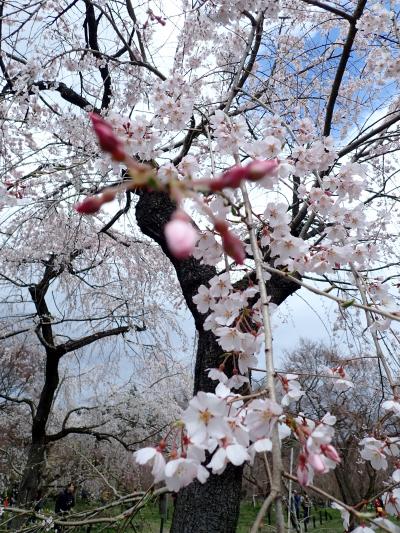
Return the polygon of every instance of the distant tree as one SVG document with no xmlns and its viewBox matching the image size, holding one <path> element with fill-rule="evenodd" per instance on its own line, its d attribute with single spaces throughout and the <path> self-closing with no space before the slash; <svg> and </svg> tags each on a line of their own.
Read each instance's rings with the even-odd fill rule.
<svg viewBox="0 0 400 533">
<path fill-rule="evenodd" d="M 298 374 L 298 380 L 305 393 L 298 401 L 296 407 L 297 411 L 312 419 L 321 419 L 327 411 L 336 417 L 335 430 L 335 444 L 341 455 L 341 461 L 333 471 L 333 475 L 336 479 L 336 489 L 341 500 L 351 506 L 357 505 L 364 500 L 370 500 L 382 487 L 382 476 L 367 462 L 360 457 L 360 448 L 359 443 L 364 437 L 378 433 L 390 435 L 399 435 L 400 426 L 389 419 L 382 418 L 382 403 L 385 394 L 389 394 L 390 386 L 386 378 L 381 376 L 374 359 L 355 356 L 345 349 L 331 349 L 324 343 L 301 339 L 299 347 L 285 355 L 283 367 L 286 372 Z M 323 487 L 325 482 L 320 479 Z"/>
<path fill-rule="evenodd" d="M 30 443 L 19 491 L 20 504 L 33 501 L 40 485 L 50 447 L 56 442 L 70 434 L 88 434 L 100 438 L 115 438 L 124 442 L 119 431 L 108 433 L 104 428 L 107 419 L 116 418 L 114 403 L 82 405 L 71 389 L 69 401 L 55 412 L 55 402 L 62 399 L 63 382 L 60 378 L 60 369 L 64 368 L 63 362 L 68 354 L 75 354 L 78 361 L 82 350 L 103 340 L 126 335 L 131 332 L 130 339 L 138 352 L 143 351 L 139 337 L 141 331 L 151 344 L 151 328 L 146 332 L 146 324 L 151 322 L 158 311 L 154 299 L 148 307 L 144 302 L 151 291 L 156 299 L 160 286 L 153 290 L 150 284 L 152 276 L 137 272 L 134 284 L 131 273 L 135 260 L 133 250 L 129 249 L 129 255 L 123 253 L 126 246 L 102 236 L 92 238 L 88 232 L 91 228 L 77 217 L 65 219 L 62 225 L 54 226 L 54 217 L 44 213 L 40 228 L 43 233 L 32 231 L 36 222 L 23 217 L 17 229 L 3 241 L 2 249 L 3 257 L 0 274 L 4 297 L 2 306 L 9 311 L 0 321 L 1 334 L 5 345 L 2 355 L 0 405 L 14 416 L 16 411 L 9 408 L 12 403 L 24 408 L 31 418 Z M 123 350 L 124 342 L 122 338 L 119 344 L 103 344 L 104 357 L 108 350 Z M 96 351 L 100 356 L 101 350 L 91 348 L 92 358 L 96 369 Z M 112 416 L 107 416 L 107 409 L 114 409 Z M 119 364 L 115 357 L 110 368 Z M 78 417 L 86 411 L 90 416 Z M 129 283 L 129 296 L 125 290 Z M 75 373 L 79 380 L 79 368 Z"/>
</svg>

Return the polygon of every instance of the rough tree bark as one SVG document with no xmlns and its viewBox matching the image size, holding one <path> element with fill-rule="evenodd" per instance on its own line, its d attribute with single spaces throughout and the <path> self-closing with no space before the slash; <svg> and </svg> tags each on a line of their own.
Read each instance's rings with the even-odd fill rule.
<svg viewBox="0 0 400 533">
<path fill-rule="evenodd" d="M 222 350 L 212 332 L 203 330 L 203 326 L 206 316 L 199 313 L 192 300 L 201 284 L 206 284 L 216 273 L 216 268 L 200 264 L 195 258 L 180 261 L 171 256 L 165 242 L 163 228 L 176 207 L 165 193 L 139 191 L 139 200 L 136 206 L 136 218 L 141 231 L 159 244 L 174 266 L 186 302 L 193 316 L 198 335 L 198 342 L 194 381 L 194 395 L 200 390 L 214 392 L 216 383 L 207 377 L 206 369 L 217 366 L 221 360 Z M 229 465 L 222 475 L 211 475 L 207 483 L 203 485 L 196 481 L 178 493 L 170 533 L 235 533 L 239 515 L 243 468 Z M 268 283 L 268 290 L 272 302 L 278 305 L 298 289 L 298 285 L 274 275 Z M 229 373 L 229 368 L 225 370 Z"/>
<path fill-rule="evenodd" d="M 40 484 L 45 464 L 46 454 L 48 446 L 46 431 L 46 426 L 50 413 L 54 397 L 59 381 L 58 366 L 59 358 L 55 353 L 50 354 L 48 353 L 46 358 L 45 381 L 40 397 L 39 403 L 33 419 L 32 428 L 32 438 L 28 454 L 27 462 L 24 469 L 19 489 L 18 501 L 20 505 L 25 505 L 35 500 Z"/>
</svg>

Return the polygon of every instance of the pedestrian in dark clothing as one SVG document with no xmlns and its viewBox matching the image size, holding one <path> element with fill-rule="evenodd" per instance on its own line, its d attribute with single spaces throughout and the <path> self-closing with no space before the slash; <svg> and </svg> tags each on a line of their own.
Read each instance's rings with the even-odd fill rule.
<svg viewBox="0 0 400 533">
<path fill-rule="evenodd" d="M 38 489 L 33 504 L 33 508 L 36 513 L 40 513 L 44 506 L 45 500 L 43 493 L 41 489 Z M 28 520 L 28 524 L 34 523 L 37 521 L 35 516 L 31 516 Z"/>
<path fill-rule="evenodd" d="M 74 495 L 75 491 L 75 487 L 73 483 L 69 483 L 65 489 L 58 495 L 55 506 L 55 512 L 58 514 L 69 512 L 71 508 L 75 505 L 75 499 Z"/>
<path fill-rule="evenodd" d="M 75 504 L 75 485 L 71 481 L 67 486 L 58 496 L 56 500 L 55 507 L 55 513 L 62 516 L 69 512 Z M 56 526 L 55 532 L 60 533 L 62 530 L 60 526 Z"/>
<path fill-rule="evenodd" d="M 300 518 L 300 509 L 302 501 L 302 497 L 301 496 L 297 491 L 293 491 L 293 497 L 294 505 L 296 516 L 299 521 Z"/>
<path fill-rule="evenodd" d="M 36 494 L 36 496 L 34 502 L 34 508 L 35 512 L 39 512 L 38 513 L 43 509 L 45 501 L 45 498 L 41 489 L 39 489 Z"/>
<path fill-rule="evenodd" d="M 306 495 L 303 500 L 302 507 L 303 505 L 304 517 L 304 521 L 305 529 L 307 532 L 307 527 L 309 522 L 311 513 L 312 503 L 308 495 Z"/>
</svg>

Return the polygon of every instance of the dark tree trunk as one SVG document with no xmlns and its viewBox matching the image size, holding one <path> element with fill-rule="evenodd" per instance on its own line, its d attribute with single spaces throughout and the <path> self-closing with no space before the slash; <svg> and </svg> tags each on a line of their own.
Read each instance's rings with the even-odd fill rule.
<svg viewBox="0 0 400 533">
<path fill-rule="evenodd" d="M 29 449 L 28 456 L 19 488 L 18 499 L 19 506 L 29 506 L 30 503 L 34 501 L 39 490 L 44 469 L 46 458 L 47 447 L 45 443 L 36 442 L 32 442 Z"/>
<path fill-rule="evenodd" d="M 204 485 L 196 481 L 178 493 L 170 533 L 235 533 L 239 516 L 240 506 L 243 468 L 229 464 L 222 475 L 211 475 Z"/>
<path fill-rule="evenodd" d="M 216 383 L 207 377 L 206 368 L 219 366 L 223 352 L 210 331 L 204 331 L 203 324 L 206 316 L 199 313 L 192 300 L 201 284 L 206 284 L 216 273 L 215 268 L 203 265 L 194 258 L 180 261 L 171 256 L 165 242 L 163 230 L 175 208 L 168 196 L 162 193 L 139 191 L 140 198 L 136 206 L 136 218 L 141 231 L 159 244 L 175 268 L 184 298 L 193 316 L 198 334 L 198 345 L 196 359 L 194 382 L 194 395 L 200 390 L 214 392 Z M 222 475 L 211 475 L 207 482 L 203 485 L 196 481 L 178 493 L 174 511 L 171 533 L 235 533 L 239 516 L 243 468 L 229 465 Z M 298 285 L 274 275 L 268 283 L 268 289 L 272 301 L 278 305 L 297 289 Z M 241 282 L 243 286 L 248 283 L 248 279 Z"/>
<path fill-rule="evenodd" d="M 45 460 L 48 447 L 46 428 L 55 394 L 59 381 L 58 367 L 59 357 L 53 350 L 48 349 L 46 355 L 45 382 L 40 397 L 37 409 L 32 424 L 32 439 L 28 454 L 28 458 L 23 473 L 19 489 L 18 501 L 19 505 L 27 506 L 35 500 L 41 481 L 45 465 Z"/>
<path fill-rule="evenodd" d="M 19 487 L 17 500 L 19 506 L 29 508 L 36 498 L 41 482 L 45 466 L 46 455 L 48 447 L 46 432 L 46 427 L 55 393 L 59 380 L 58 367 L 59 357 L 49 348 L 46 352 L 45 382 L 40 397 L 39 403 L 33 419 L 32 428 L 32 438 L 27 460 L 23 472 L 21 481 Z M 15 532 L 21 529 L 28 518 L 22 515 L 14 518 L 12 522 L 12 527 Z"/>
</svg>

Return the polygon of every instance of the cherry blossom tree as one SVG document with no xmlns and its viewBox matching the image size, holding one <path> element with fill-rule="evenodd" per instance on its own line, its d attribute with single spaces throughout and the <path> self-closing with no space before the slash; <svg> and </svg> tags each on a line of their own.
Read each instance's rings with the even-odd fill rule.
<svg viewBox="0 0 400 533">
<path fill-rule="evenodd" d="M 391 417 L 381 417 L 386 412 L 382 409 L 383 397 L 390 394 L 390 388 L 387 380 L 383 377 L 383 391 L 380 382 L 379 370 L 374 360 L 367 357 L 360 358 L 350 354 L 347 348 L 343 348 L 343 353 L 330 349 L 325 345 L 308 341 L 302 339 L 297 350 L 287 354 L 283 366 L 287 372 L 298 373 L 298 379 L 304 394 L 298 398 L 296 409 L 311 418 L 320 418 L 328 409 L 337 419 L 335 437 L 335 444 L 340 451 L 341 462 L 332 473 L 336 481 L 336 494 L 345 504 L 356 505 L 365 500 L 370 500 L 383 489 L 380 469 L 374 470 L 359 444 L 367 434 L 372 435 L 379 423 L 384 426 L 383 432 L 390 438 L 398 433 L 397 421 Z M 391 462 L 390 454 L 382 456 Z M 326 486 L 326 481 L 323 477 L 322 484 Z"/>
<path fill-rule="evenodd" d="M 181 293 L 194 319 L 198 341 L 194 377 L 194 396 L 178 424 L 155 446 L 136 451 L 137 463 L 151 465 L 155 479 L 178 493 L 171 531 L 234 531 L 237 523 L 243 464 L 262 452 L 270 463 L 271 489 L 251 531 L 257 531 L 269 506 L 276 505 L 276 531 L 283 532 L 281 441 L 290 435 L 300 443 L 296 480 L 311 485 L 313 476 L 334 470 L 341 457 L 333 445 L 336 418 L 328 411 L 312 419 L 289 410 L 302 391 L 295 377 L 278 372 L 274 361 L 271 322 L 272 311 L 301 287 L 337 303 L 343 330 L 356 323 L 389 387 L 381 387 L 387 416 L 398 416 L 398 380 L 394 368 L 398 337 L 396 223 L 398 212 L 399 35 L 397 6 L 371 0 L 326 3 L 315 0 L 185 2 L 175 12 L 169 3 L 138 5 L 131 2 L 79 0 L 66 2 L 10 0 L 1 4 L 2 129 L 4 149 L 3 200 L 10 223 L 20 212 L 39 213 L 33 236 L 42 231 L 44 219 L 51 213 L 57 227 L 65 225 L 74 209 L 95 236 L 119 244 L 121 251 L 133 238 L 144 241 L 143 258 L 156 242 L 175 269 Z M 385 455 L 398 453 L 395 439 L 379 431 L 364 437 L 362 456 L 378 468 L 386 467 Z M 251 373 L 262 351 L 266 389 L 252 392 Z M 361 522 L 369 518 L 343 501 L 335 501 Z M 145 270 L 154 274 L 165 263 L 150 261 Z M 49 346 L 44 329 L 50 326 L 42 319 L 38 332 Z M 132 285 L 139 272 L 131 266 Z M 59 271 L 58 262 L 43 267 Z M 34 302 L 39 290 L 29 287 Z M 137 227 L 129 217 L 134 209 Z M 340 370 L 333 378 L 344 380 Z M 63 265 L 76 259 L 68 256 Z"/>
<path fill-rule="evenodd" d="M 25 212 L 22 218 L 14 217 L 15 227 L 8 226 L 9 233 L 2 246 L 3 260 L 0 275 L 5 296 L 2 304 L 7 312 L 1 322 L 3 343 L 9 343 L 2 357 L 2 386 L 0 397 L 9 411 L 12 403 L 25 408 L 25 417 L 31 417 L 29 450 L 21 481 L 19 494 L 20 504 L 32 501 L 36 496 L 46 464 L 46 459 L 52 444 L 71 434 L 88 434 L 100 439 L 112 438 L 129 447 L 124 432 L 110 426 L 109 418 L 118 427 L 117 405 L 129 405 L 129 398 L 116 400 L 108 391 L 107 402 L 92 397 L 89 407 L 81 404 L 90 389 L 89 380 L 79 376 L 89 371 L 84 359 L 80 363 L 82 368 L 75 373 L 75 380 L 86 393 L 73 392 L 63 362 L 69 354 L 75 354 L 79 362 L 79 351 L 101 341 L 130 333 L 130 341 L 138 352 L 144 352 L 143 342 L 151 345 L 151 330 L 147 333 L 147 323 L 151 323 L 156 313 L 157 289 L 151 290 L 151 277 L 138 275 L 134 285 L 130 279 L 130 271 L 136 259 L 132 248 L 125 257 L 129 264 L 124 264 L 122 245 L 112 240 L 105 245 L 96 236 L 93 240 L 88 226 L 76 216 L 59 222 L 61 227 L 51 226 L 55 219 L 42 220 L 42 234 L 32 231 L 32 222 Z M 103 380 L 104 396 L 106 383 L 99 369 L 100 360 L 106 358 L 108 350 L 115 351 L 112 366 L 116 377 L 118 364 L 118 345 L 106 343 L 90 352 L 98 360 L 91 363 L 90 377 L 92 381 Z M 129 277 L 130 299 L 124 292 Z M 148 308 L 144 302 L 150 295 L 153 300 Z M 112 415 L 105 413 L 104 403 L 112 410 Z M 58 411 L 53 410 L 56 400 L 59 405 Z M 138 289 L 136 295 L 132 289 L 135 285 Z M 20 426 L 20 437 L 24 433 Z M 162 323 L 161 311 L 158 318 Z M 18 351 L 16 341 L 21 345 Z M 84 420 L 80 415 L 86 412 Z"/>
</svg>

